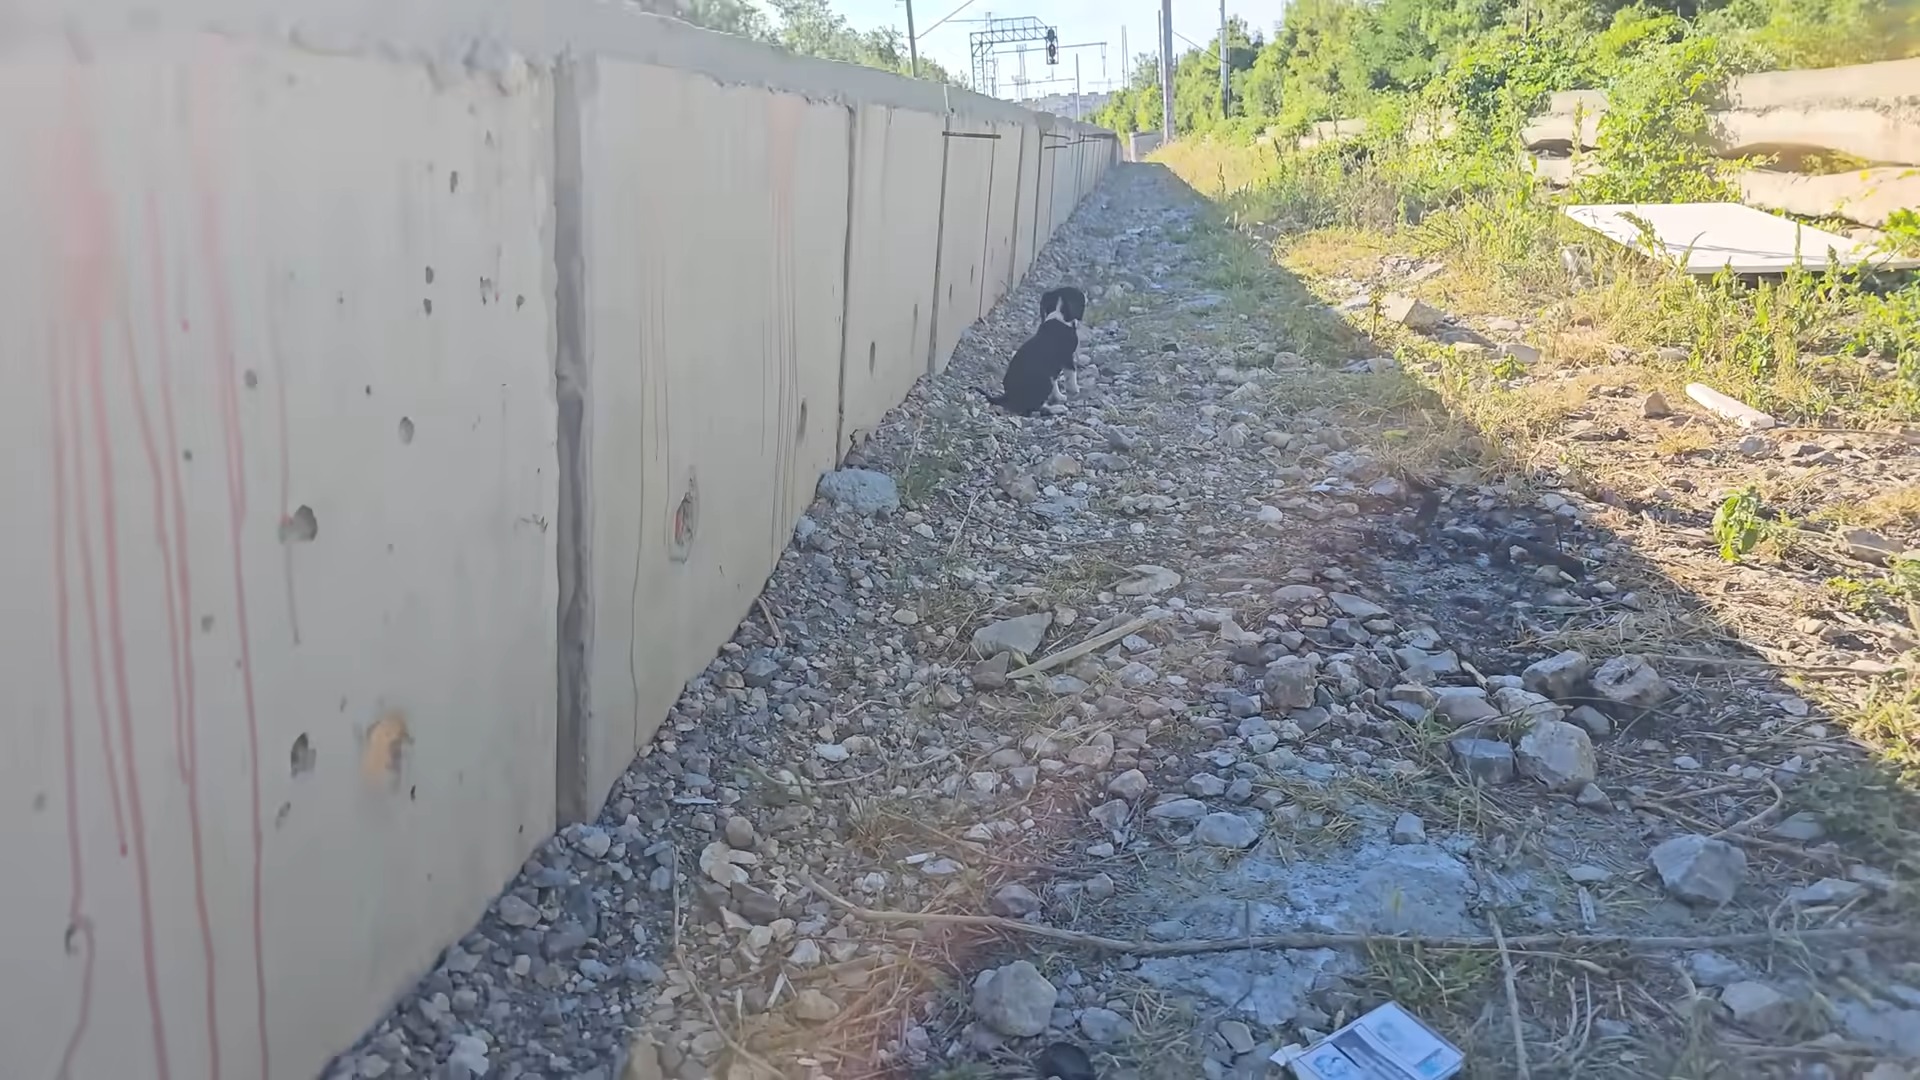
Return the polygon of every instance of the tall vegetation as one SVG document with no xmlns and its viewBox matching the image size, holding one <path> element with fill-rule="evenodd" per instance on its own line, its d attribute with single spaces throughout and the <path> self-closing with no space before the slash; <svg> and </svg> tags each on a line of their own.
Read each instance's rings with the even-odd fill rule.
<svg viewBox="0 0 1920 1080">
<path fill-rule="evenodd" d="M 1920 55 L 1920 0 L 1392 0 L 1293 0 L 1276 35 L 1265 41 L 1236 21 L 1228 31 L 1231 100 L 1225 112 L 1218 107 L 1218 43 L 1188 50 L 1175 65 L 1175 123 L 1180 133 L 1273 128 L 1296 133 L 1315 121 L 1366 116 L 1383 107 L 1404 110 L 1409 98 L 1454 97 L 1484 118 L 1495 108 L 1530 109 L 1551 91 L 1585 87 L 1653 90 L 1635 79 L 1644 71 L 1681 64 L 1693 71 L 1693 94 L 1738 70 L 1838 65 Z M 1124 133 L 1160 127 L 1158 65 L 1150 53 L 1136 59 L 1127 88 L 1115 94 L 1095 120 Z M 1691 51 L 1690 56 L 1658 55 L 1664 49 Z"/>
</svg>

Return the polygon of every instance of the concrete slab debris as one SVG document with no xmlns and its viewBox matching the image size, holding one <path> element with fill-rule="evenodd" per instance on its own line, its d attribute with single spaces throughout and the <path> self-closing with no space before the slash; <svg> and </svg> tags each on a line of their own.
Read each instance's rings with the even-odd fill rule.
<svg viewBox="0 0 1920 1080">
<path fill-rule="evenodd" d="M 1711 275 L 1724 268 L 1740 274 L 1781 274 L 1797 264 L 1810 270 L 1867 264 L 1879 269 L 1920 268 L 1920 258 L 1877 252 L 1865 244 L 1738 203 L 1685 203 L 1677 204 L 1588 204 L 1567 206 L 1566 215 L 1627 248 L 1683 263 L 1688 274 Z"/>
</svg>

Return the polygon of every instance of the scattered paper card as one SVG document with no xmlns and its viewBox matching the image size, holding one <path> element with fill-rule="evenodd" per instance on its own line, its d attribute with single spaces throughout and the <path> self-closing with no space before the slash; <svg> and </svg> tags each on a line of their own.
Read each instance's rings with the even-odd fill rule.
<svg viewBox="0 0 1920 1080">
<path fill-rule="evenodd" d="M 1360 1017 L 1304 1051 L 1293 1045 L 1273 1054 L 1274 1062 L 1291 1068 L 1298 1080 L 1443 1080 L 1458 1073 L 1465 1059 L 1460 1051 L 1396 1003 L 1387 1003 Z"/>
</svg>

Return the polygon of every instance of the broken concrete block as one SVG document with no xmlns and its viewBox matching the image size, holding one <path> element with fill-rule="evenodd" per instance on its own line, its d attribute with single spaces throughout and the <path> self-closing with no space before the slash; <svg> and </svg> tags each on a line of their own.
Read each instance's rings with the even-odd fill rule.
<svg viewBox="0 0 1920 1080">
<path fill-rule="evenodd" d="M 1686 834 L 1669 839 L 1653 848 L 1649 857 L 1668 892 L 1681 900 L 1697 904 L 1724 904 L 1731 900 L 1743 882 L 1747 869 L 1747 860 L 1743 850 L 1729 843 L 1697 834 Z"/>
<path fill-rule="evenodd" d="M 1577 725 L 1561 721 L 1544 721 L 1534 725 L 1516 744 L 1518 771 L 1555 791 L 1575 791 L 1597 779 L 1597 761 L 1588 733 Z"/>
<path fill-rule="evenodd" d="M 1383 316 L 1389 320 L 1414 330 L 1425 330 L 1438 326 L 1445 317 L 1443 312 L 1417 299 L 1399 294 L 1390 294 L 1382 298 L 1380 309 Z"/>
<path fill-rule="evenodd" d="M 1608 660 L 1591 674 L 1590 682 L 1594 696 L 1600 699 L 1615 715 L 1630 716 L 1656 706 L 1670 696 L 1671 687 L 1644 657 L 1633 655 L 1623 655 Z"/>
<path fill-rule="evenodd" d="M 1521 676 L 1523 689 L 1557 701 L 1564 701 L 1577 695 L 1583 687 L 1592 670 L 1591 662 L 1585 654 L 1572 650 L 1568 650 L 1536 662 L 1525 669 Z"/>
</svg>

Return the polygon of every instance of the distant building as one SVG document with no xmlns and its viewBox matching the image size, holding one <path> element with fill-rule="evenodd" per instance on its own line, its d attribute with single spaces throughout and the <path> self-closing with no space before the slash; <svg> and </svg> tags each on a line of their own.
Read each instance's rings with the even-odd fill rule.
<svg viewBox="0 0 1920 1080">
<path fill-rule="evenodd" d="M 1085 117 L 1090 116 L 1104 106 L 1111 95 L 1106 92 L 1086 92 L 1079 95 L 1077 106 L 1074 94 L 1051 93 L 1041 96 L 1023 99 L 1019 103 L 1032 110 L 1070 117 L 1078 116 Z"/>
</svg>

